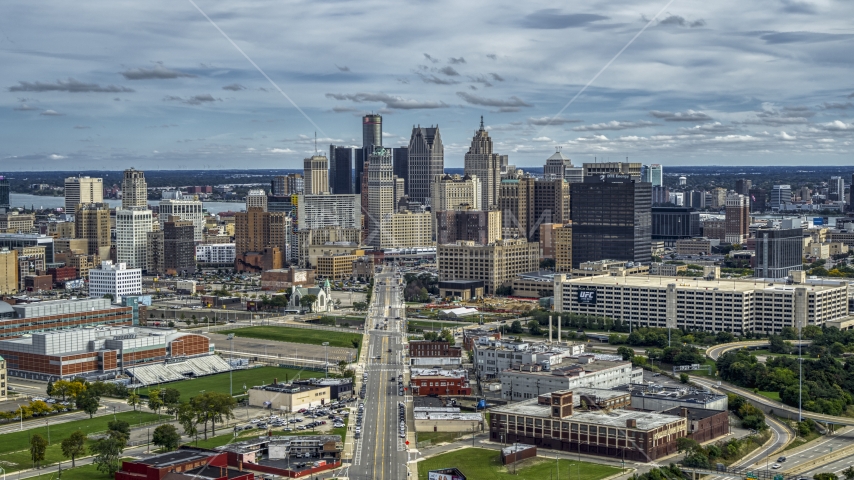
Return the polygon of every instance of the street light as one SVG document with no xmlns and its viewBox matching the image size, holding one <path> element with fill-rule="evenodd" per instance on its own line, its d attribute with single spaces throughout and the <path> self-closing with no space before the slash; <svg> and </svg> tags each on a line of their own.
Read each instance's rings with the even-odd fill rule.
<svg viewBox="0 0 854 480">
<path fill-rule="evenodd" d="M 326 356 L 325 363 L 325 377 L 328 378 L 328 350 L 329 342 L 323 342 L 321 345 L 325 347 L 325 358 Z"/>
<path fill-rule="evenodd" d="M 233 341 L 234 335 L 233 333 L 229 333 L 226 339 L 230 341 L 230 368 L 229 372 L 230 384 L 230 395 L 233 396 L 233 384 L 232 380 L 233 364 Z"/>
</svg>

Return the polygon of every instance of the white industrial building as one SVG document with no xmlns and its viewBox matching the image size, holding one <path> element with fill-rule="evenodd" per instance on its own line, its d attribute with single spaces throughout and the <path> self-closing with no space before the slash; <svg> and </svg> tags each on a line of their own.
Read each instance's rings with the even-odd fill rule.
<svg viewBox="0 0 854 480">
<path fill-rule="evenodd" d="M 121 263 L 115 264 L 111 261 L 101 261 L 100 269 L 89 269 L 89 294 L 90 298 L 101 298 L 107 295 L 112 295 L 114 302 L 120 302 L 122 297 L 130 295 L 142 295 L 142 270 L 138 268 L 127 268 L 127 264 Z"/>
<path fill-rule="evenodd" d="M 226 243 L 222 244 L 201 244 L 196 246 L 196 261 L 199 263 L 222 264 L 233 264 L 235 260 L 236 250 L 235 243 Z"/>
<path fill-rule="evenodd" d="M 116 209 L 116 254 L 117 262 L 126 264 L 130 268 L 138 268 L 144 270 L 148 270 L 148 233 L 152 231 L 153 214 L 150 209 L 142 207 L 133 207 L 126 209 Z"/>
<path fill-rule="evenodd" d="M 559 364 L 566 358 L 584 353 L 585 344 L 581 343 L 576 344 L 535 342 L 521 342 L 497 340 L 491 337 L 484 336 L 477 339 L 473 345 L 474 355 L 474 361 L 478 377 L 483 379 L 494 378 L 502 371 L 523 364 L 540 364 L 547 363 L 551 365 Z"/>
<path fill-rule="evenodd" d="M 319 229 L 326 227 L 355 228 L 361 228 L 361 199 L 359 195 L 338 194 L 334 195 L 324 194 L 326 195 L 299 195 L 297 208 L 298 230 Z"/>
</svg>

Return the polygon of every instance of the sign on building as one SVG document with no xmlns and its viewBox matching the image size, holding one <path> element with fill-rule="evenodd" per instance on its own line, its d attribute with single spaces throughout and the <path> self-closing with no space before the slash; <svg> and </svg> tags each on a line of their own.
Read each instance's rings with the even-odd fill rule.
<svg viewBox="0 0 854 480">
<path fill-rule="evenodd" d="M 596 305 L 597 296 L 597 292 L 596 288 L 590 287 L 579 287 L 577 293 L 577 303 L 584 305 Z"/>
<path fill-rule="evenodd" d="M 454 468 L 448 468 L 446 469 L 433 470 L 428 472 L 428 480 L 466 480 L 466 476 L 461 473 L 458 469 Z"/>
</svg>

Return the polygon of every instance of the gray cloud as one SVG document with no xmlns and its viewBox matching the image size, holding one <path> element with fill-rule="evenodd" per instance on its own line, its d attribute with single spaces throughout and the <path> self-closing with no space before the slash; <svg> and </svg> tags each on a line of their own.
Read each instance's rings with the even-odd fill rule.
<svg viewBox="0 0 854 480">
<path fill-rule="evenodd" d="M 653 122 L 647 121 L 630 122 L 632 121 L 612 121 L 608 122 L 581 126 L 572 128 L 573 131 L 585 132 L 586 131 L 616 131 L 637 128 L 641 128 L 659 125 Z"/>
<path fill-rule="evenodd" d="M 715 122 L 713 123 L 701 124 L 686 128 L 680 128 L 678 132 L 689 134 L 715 134 L 730 133 L 738 130 L 734 127 L 729 125 L 724 125 L 719 122 Z"/>
<path fill-rule="evenodd" d="M 81 82 L 72 78 L 69 78 L 65 81 L 58 79 L 56 83 L 32 82 L 19 81 L 19 85 L 9 87 L 8 90 L 12 92 L 21 92 L 25 91 L 34 92 L 59 91 L 65 92 L 78 93 L 94 92 L 99 93 L 126 93 L 136 91 L 122 86 L 110 85 L 102 86 L 98 84 Z"/>
<path fill-rule="evenodd" d="M 808 123 L 808 119 L 816 114 L 809 107 L 803 106 L 791 106 L 778 110 L 766 107 L 766 110 L 756 113 L 756 118 L 747 120 L 741 123 L 746 124 L 776 126 L 781 126 L 803 124 Z"/>
<path fill-rule="evenodd" d="M 40 115 L 49 116 L 60 116 L 65 115 L 53 110 L 49 110 L 42 111 Z"/>
<path fill-rule="evenodd" d="M 470 104 L 493 107 L 529 107 L 532 106 L 515 96 L 511 96 L 508 100 L 500 99 L 495 99 L 482 97 L 465 92 L 457 92 L 457 95 L 461 97 L 465 101 Z"/>
<path fill-rule="evenodd" d="M 487 54 L 486 57 L 492 59 L 492 60 L 496 60 L 497 59 L 497 55 L 495 54 Z"/>
<path fill-rule="evenodd" d="M 92 127 L 87 126 L 77 125 L 72 128 L 80 130 L 85 129 L 89 129 Z"/>
<path fill-rule="evenodd" d="M 480 75 L 476 77 L 469 77 L 472 82 L 474 82 L 479 83 L 486 87 L 491 87 L 492 83 L 488 80 L 486 76 L 482 75 Z"/>
<path fill-rule="evenodd" d="M 166 101 L 175 101 L 191 105 L 200 105 L 204 103 L 210 103 L 219 100 L 215 98 L 210 94 L 200 94 L 185 98 L 174 96 L 167 96 L 163 99 Z"/>
<path fill-rule="evenodd" d="M 440 61 L 426 53 L 422 54 L 424 55 L 425 59 L 433 63 L 437 63 Z"/>
<path fill-rule="evenodd" d="M 457 58 L 452 57 L 449 59 L 449 63 L 454 64 L 466 64 L 466 60 L 462 56 Z"/>
<path fill-rule="evenodd" d="M 440 78 L 434 75 L 429 75 L 419 72 L 413 72 L 425 83 L 437 84 L 442 85 L 451 85 L 459 83 L 459 82 L 455 80 L 449 79 Z"/>
<path fill-rule="evenodd" d="M 34 107 L 29 105 L 25 103 L 22 103 L 22 104 L 18 106 L 13 108 L 13 110 L 20 111 L 29 111 L 40 110 L 36 107 Z"/>
<path fill-rule="evenodd" d="M 338 66 L 337 64 L 335 65 L 338 70 L 342 72 L 349 72 L 351 71 L 349 67 L 345 65 L 346 66 Z"/>
<path fill-rule="evenodd" d="M 503 82 L 505 79 L 503 77 L 496 73 L 490 73 L 490 76 L 496 81 Z"/>
<path fill-rule="evenodd" d="M 526 28 L 543 29 L 557 29 L 576 28 L 585 26 L 593 22 L 608 19 L 608 17 L 594 14 L 561 14 L 559 9 L 543 9 L 526 16 L 521 20 L 521 26 Z"/>
<path fill-rule="evenodd" d="M 820 107 L 826 110 L 829 109 L 846 109 L 854 107 L 854 103 L 853 105 L 852 102 L 840 103 L 836 102 L 830 103 L 825 101 Z"/>
<path fill-rule="evenodd" d="M 438 70 L 438 72 L 444 74 L 448 76 L 460 76 L 460 75 L 455 69 L 450 66 L 446 66 Z"/>
<path fill-rule="evenodd" d="M 818 13 L 817 9 L 815 5 L 811 3 L 806 1 L 792 0 L 781 0 L 782 6 L 781 10 L 787 13 L 810 14 L 816 14 Z"/>
<path fill-rule="evenodd" d="M 412 110 L 417 109 L 427 109 L 446 108 L 449 106 L 443 102 L 429 101 L 419 101 L 381 93 L 367 93 L 345 94 L 339 94 L 327 93 L 325 97 L 340 100 L 348 100 L 359 103 L 370 102 L 375 102 L 384 103 L 388 109 Z"/>
<path fill-rule="evenodd" d="M 227 85 L 222 87 L 223 90 L 236 91 L 244 90 L 247 88 L 246 87 L 242 85 L 237 83 L 232 83 L 234 84 Z"/>
<path fill-rule="evenodd" d="M 129 69 L 121 73 L 125 79 L 130 80 L 168 79 L 173 79 L 183 77 L 191 78 L 196 77 L 196 75 L 190 74 L 167 68 L 160 64 L 157 64 L 150 68 L 146 68 L 142 67 L 133 69 Z"/>
<path fill-rule="evenodd" d="M 852 34 L 833 34 L 804 31 L 796 32 L 775 32 L 762 34 L 759 38 L 763 40 L 768 44 L 806 43 L 815 43 L 842 40 L 846 40 L 854 37 Z"/>
<path fill-rule="evenodd" d="M 355 112 L 357 111 L 357 109 L 349 107 L 345 107 L 337 106 L 332 108 L 332 111 L 336 113 L 340 113 Z"/>
<path fill-rule="evenodd" d="M 691 110 L 684 112 L 671 112 L 654 110 L 649 113 L 654 117 L 670 122 L 703 122 L 710 121 L 713 119 L 705 113 Z"/>
<path fill-rule="evenodd" d="M 700 19 L 693 21 L 687 21 L 684 17 L 676 15 L 671 15 L 659 21 L 657 25 L 670 25 L 683 27 L 694 28 L 705 26 L 706 24 L 705 20 Z"/>
<path fill-rule="evenodd" d="M 579 119 L 569 119 L 561 117 L 532 117 L 527 119 L 527 123 L 531 125 L 537 126 L 556 125 L 562 125 L 572 123 L 579 123 L 583 121 Z"/>
</svg>

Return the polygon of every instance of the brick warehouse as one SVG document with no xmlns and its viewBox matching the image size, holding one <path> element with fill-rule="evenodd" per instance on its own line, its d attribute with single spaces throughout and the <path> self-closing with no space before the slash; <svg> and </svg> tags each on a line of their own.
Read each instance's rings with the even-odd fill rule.
<svg viewBox="0 0 854 480">
<path fill-rule="evenodd" d="M 130 325 L 137 323 L 138 314 L 132 306 L 112 305 L 108 299 L 97 299 L 61 300 L 38 302 L 29 304 L 11 305 L 5 302 L 0 302 L 0 339 L 10 339 L 33 333 L 40 332 L 99 325 L 111 326 Z"/>
<path fill-rule="evenodd" d="M 47 380 L 52 377 L 71 378 L 77 376 L 88 377 L 121 373 L 130 368 L 146 364 L 161 363 L 170 360 L 211 354 L 212 346 L 207 337 L 195 334 L 181 333 L 173 329 L 154 329 L 122 326 L 118 327 L 94 327 L 60 331 L 35 333 L 28 337 L 0 341 L 0 356 L 6 359 L 10 376 L 42 380 Z"/>
</svg>

